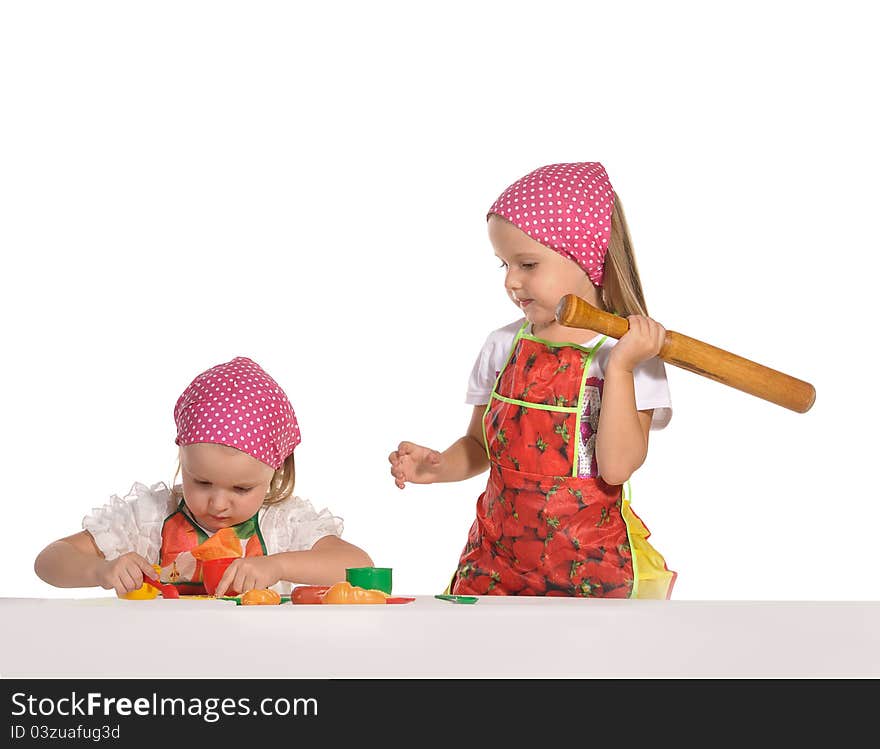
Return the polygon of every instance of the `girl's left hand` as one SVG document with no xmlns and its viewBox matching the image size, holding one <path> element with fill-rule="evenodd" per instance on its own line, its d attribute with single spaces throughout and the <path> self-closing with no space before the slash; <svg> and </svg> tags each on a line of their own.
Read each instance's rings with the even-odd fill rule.
<svg viewBox="0 0 880 749">
<path fill-rule="evenodd" d="M 280 578 L 276 563 L 271 556 L 245 557 L 237 560 L 228 567 L 221 578 L 214 594 L 219 597 L 227 594 L 227 590 L 232 590 L 242 594 L 249 590 L 267 588 L 278 582 Z"/>
<path fill-rule="evenodd" d="M 629 324 L 629 329 L 613 348 L 609 358 L 608 367 L 615 366 L 630 372 L 641 362 L 658 355 L 665 339 L 666 332 L 664 327 L 654 320 L 648 317 L 639 315 L 632 315 L 627 317 Z"/>
</svg>

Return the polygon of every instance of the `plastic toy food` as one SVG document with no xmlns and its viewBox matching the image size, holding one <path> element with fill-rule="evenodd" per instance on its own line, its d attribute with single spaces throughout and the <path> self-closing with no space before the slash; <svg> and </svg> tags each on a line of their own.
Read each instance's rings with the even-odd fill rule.
<svg viewBox="0 0 880 749">
<path fill-rule="evenodd" d="M 390 595 L 392 592 L 392 569 L 383 567 L 359 567 L 357 568 L 347 568 L 346 573 L 345 580 L 354 586 L 369 589 L 380 590 Z"/>
<path fill-rule="evenodd" d="M 159 594 L 159 590 L 156 588 L 145 582 L 141 587 L 133 591 L 124 594 L 120 597 L 127 600 L 148 600 L 157 598 Z"/>
<path fill-rule="evenodd" d="M 291 595 L 291 603 L 296 604 L 318 604 L 322 603 L 323 596 L 329 590 L 330 586 L 306 585 L 301 585 L 293 588 Z"/>
<path fill-rule="evenodd" d="M 222 577 L 226 570 L 232 562 L 236 561 L 240 557 L 221 557 L 219 558 L 213 558 L 202 562 L 203 583 L 206 591 L 209 595 L 214 595 L 217 587 Z M 224 595 L 234 596 L 239 593 L 229 588 Z"/>
<path fill-rule="evenodd" d="M 161 594 L 163 598 L 172 599 L 180 598 L 179 592 L 172 584 L 165 584 L 144 575 L 144 582 L 153 587 Z"/>
<path fill-rule="evenodd" d="M 144 582 L 141 587 L 133 591 L 124 594 L 120 597 L 127 600 L 149 600 L 157 598 L 159 594 L 159 589 L 146 582 Z M 157 577 L 161 571 L 161 568 L 157 565 L 152 565 Z"/>
<path fill-rule="evenodd" d="M 280 594 L 273 590 L 269 589 L 253 589 L 245 592 L 241 597 L 241 605 L 275 605 L 280 604 L 281 600 Z"/>
<path fill-rule="evenodd" d="M 348 582 L 338 582 L 330 587 L 323 596 L 322 604 L 384 604 L 389 595 L 380 590 L 368 589 L 353 586 Z"/>
<path fill-rule="evenodd" d="M 323 585 L 301 585 L 293 588 L 290 598 L 290 602 L 294 604 L 320 604 L 324 602 L 324 596 L 331 586 Z M 410 603 L 416 600 L 414 597 L 399 597 L 386 596 L 384 602 L 387 604 L 395 604 Z M 368 592 L 374 593 L 379 591 L 372 590 Z"/>
<path fill-rule="evenodd" d="M 191 551 L 192 556 L 197 560 L 204 561 L 230 557 L 237 558 L 242 556 L 242 549 L 240 540 L 232 528 L 222 528 L 204 542 Z"/>
</svg>

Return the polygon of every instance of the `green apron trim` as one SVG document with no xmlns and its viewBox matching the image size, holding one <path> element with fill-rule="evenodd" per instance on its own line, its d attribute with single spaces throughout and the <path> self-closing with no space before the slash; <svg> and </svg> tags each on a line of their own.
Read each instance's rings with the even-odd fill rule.
<svg viewBox="0 0 880 749">
<path fill-rule="evenodd" d="M 494 393 L 489 397 L 499 400 L 503 402 L 528 408 L 558 412 L 576 413 L 577 407 L 554 406 L 546 404 L 542 404 L 519 400 L 510 398 Z"/>
<path fill-rule="evenodd" d="M 603 342 L 607 336 L 604 336 L 594 347 L 588 347 L 584 345 L 568 342 L 551 341 L 533 335 L 529 333 L 522 333 L 521 337 L 533 340 L 541 343 L 551 348 L 571 347 L 579 349 L 584 352 L 590 352 Z"/>
<path fill-rule="evenodd" d="M 269 556 L 267 549 L 260 527 L 258 518 L 260 510 L 259 509 L 254 518 L 256 525 L 256 534 L 258 538 L 260 543 L 263 556 Z"/>
</svg>

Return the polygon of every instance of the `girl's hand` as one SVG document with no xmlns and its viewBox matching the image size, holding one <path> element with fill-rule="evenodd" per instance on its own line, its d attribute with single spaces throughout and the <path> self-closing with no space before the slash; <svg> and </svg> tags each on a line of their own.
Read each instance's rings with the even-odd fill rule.
<svg viewBox="0 0 880 749">
<path fill-rule="evenodd" d="M 152 565 L 135 552 L 129 552 L 113 560 L 98 560 L 97 580 L 100 586 L 105 589 L 114 589 L 117 595 L 120 596 L 138 589 L 143 583 L 144 576 L 155 577 L 155 571 Z"/>
<path fill-rule="evenodd" d="M 390 471 L 398 488 L 403 489 L 406 482 L 421 484 L 429 484 L 434 482 L 439 474 L 441 467 L 442 457 L 440 453 L 435 450 L 409 442 L 405 441 L 400 443 L 398 449 L 389 455 Z"/>
<path fill-rule="evenodd" d="M 215 596 L 223 596 L 230 590 L 242 593 L 255 589 L 269 588 L 280 580 L 280 571 L 275 559 L 271 556 L 245 557 L 232 562 L 226 570 L 220 580 L 215 591 Z"/>
<path fill-rule="evenodd" d="M 629 329 L 613 348 L 608 361 L 609 368 L 613 366 L 631 372 L 641 362 L 651 358 L 657 356 L 664 342 L 666 333 L 665 328 L 651 318 L 639 315 L 632 315 L 627 317 L 629 324 Z"/>
</svg>

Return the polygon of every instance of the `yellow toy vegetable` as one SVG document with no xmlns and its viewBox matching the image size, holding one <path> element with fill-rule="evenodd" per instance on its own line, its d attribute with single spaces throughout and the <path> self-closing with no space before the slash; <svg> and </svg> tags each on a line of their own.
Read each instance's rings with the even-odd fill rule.
<svg viewBox="0 0 880 749">
<path fill-rule="evenodd" d="M 122 595 L 121 598 L 128 600 L 149 600 L 157 598 L 159 594 L 159 590 L 151 585 L 144 582 L 140 588 Z M 160 565 L 152 565 L 155 571 L 157 579 L 161 571 Z"/>
</svg>

